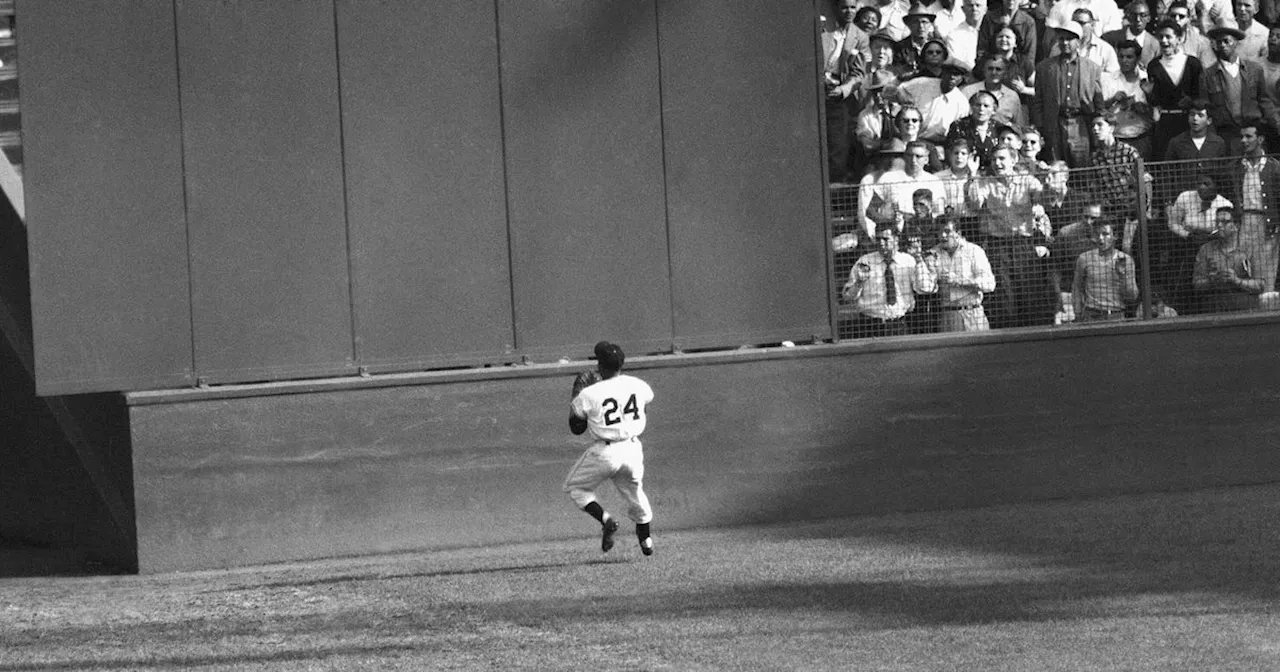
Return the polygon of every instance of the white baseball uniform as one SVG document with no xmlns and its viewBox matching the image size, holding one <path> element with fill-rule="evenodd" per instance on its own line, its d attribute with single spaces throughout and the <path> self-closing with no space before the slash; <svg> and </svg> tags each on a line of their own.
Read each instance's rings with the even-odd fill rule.
<svg viewBox="0 0 1280 672">
<path fill-rule="evenodd" d="M 596 501 L 595 489 L 606 480 L 611 480 L 628 505 L 628 517 L 636 524 L 648 523 L 652 518 L 652 510 L 643 489 L 644 465 L 642 447 L 638 438 L 646 426 L 646 406 L 653 398 L 653 391 L 647 383 L 635 377 L 619 373 L 615 376 L 586 387 L 571 401 L 571 411 L 574 416 L 587 419 L 589 432 L 595 440 L 570 471 L 563 488 L 580 508 Z"/>
</svg>

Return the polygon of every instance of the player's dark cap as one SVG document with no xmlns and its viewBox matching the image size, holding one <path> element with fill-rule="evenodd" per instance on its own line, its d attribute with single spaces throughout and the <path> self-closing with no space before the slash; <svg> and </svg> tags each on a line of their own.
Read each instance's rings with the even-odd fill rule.
<svg viewBox="0 0 1280 672">
<path fill-rule="evenodd" d="M 620 371 L 625 361 L 625 356 L 620 346 L 606 341 L 602 341 L 597 343 L 594 349 L 594 353 L 597 359 L 599 367 L 603 370 L 610 371 Z"/>
</svg>

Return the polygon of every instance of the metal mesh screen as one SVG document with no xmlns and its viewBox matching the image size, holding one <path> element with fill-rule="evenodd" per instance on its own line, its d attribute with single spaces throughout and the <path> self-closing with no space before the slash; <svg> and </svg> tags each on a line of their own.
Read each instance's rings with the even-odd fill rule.
<svg viewBox="0 0 1280 672">
<path fill-rule="evenodd" d="M 1022 162 L 1004 175 L 978 174 L 960 177 L 905 173 L 899 165 L 869 173 L 860 184 L 832 187 L 833 250 L 839 308 L 837 333 L 842 339 L 1025 327 L 1061 327 L 1066 325 L 1273 309 L 1280 306 L 1276 288 L 1280 191 L 1280 161 L 1272 158 L 1257 166 L 1238 157 L 1225 160 L 1120 164 L 1079 169 Z"/>
</svg>

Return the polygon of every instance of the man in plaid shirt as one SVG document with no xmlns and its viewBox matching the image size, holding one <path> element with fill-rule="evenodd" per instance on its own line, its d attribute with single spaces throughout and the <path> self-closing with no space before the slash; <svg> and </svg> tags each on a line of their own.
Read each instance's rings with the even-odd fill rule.
<svg viewBox="0 0 1280 672">
<path fill-rule="evenodd" d="M 1097 247 L 1080 255 L 1076 262 L 1073 281 L 1072 300 L 1077 322 L 1084 321 L 1119 320 L 1124 318 L 1126 305 L 1136 301 L 1139 295 L 1133 258 L 1115 248 L 1113 224 L 1102 218 L 1093 224 L 1093 237 Z"/>
<path fill-rule="evenodd" d="M 1105 216 L 1125 221 L 1122 248 L 1127 251 L 1131 251 L 1133 235 L 1136 230 L 1136 214 L 1134 206 L 1137 185 L 1134 176 L 1134 164 L 1139 158 L 1138 151 L 1130 145 L 1121 142 L 1115 137 L 1116 117 L 1112 111 L 1094 115 L 1091 129 L 1098 148 L 1093 153 L 1090 160 L 1092 184 L 1090 191 L 1103 202 Z"/>
</svg>

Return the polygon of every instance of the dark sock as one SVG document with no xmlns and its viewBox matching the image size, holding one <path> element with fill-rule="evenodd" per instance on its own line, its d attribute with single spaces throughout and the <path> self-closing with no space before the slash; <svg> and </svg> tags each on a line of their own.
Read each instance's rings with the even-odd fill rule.
<svg viewBox="0 0 1280 672">
<path fill-rule="evenodd" d="M 646 538 L 650 537 L 650 524 L 648 523 L 636 524 L 636 535 L 639 541 L 643 542 Z"/>
<path fill-rule="evenodd" d="M 584 511 L 603 524 L 606 513 L 602 507 L 600 506 L 598 502 L 592 502 L 583 508 Z"/>
</svg>

